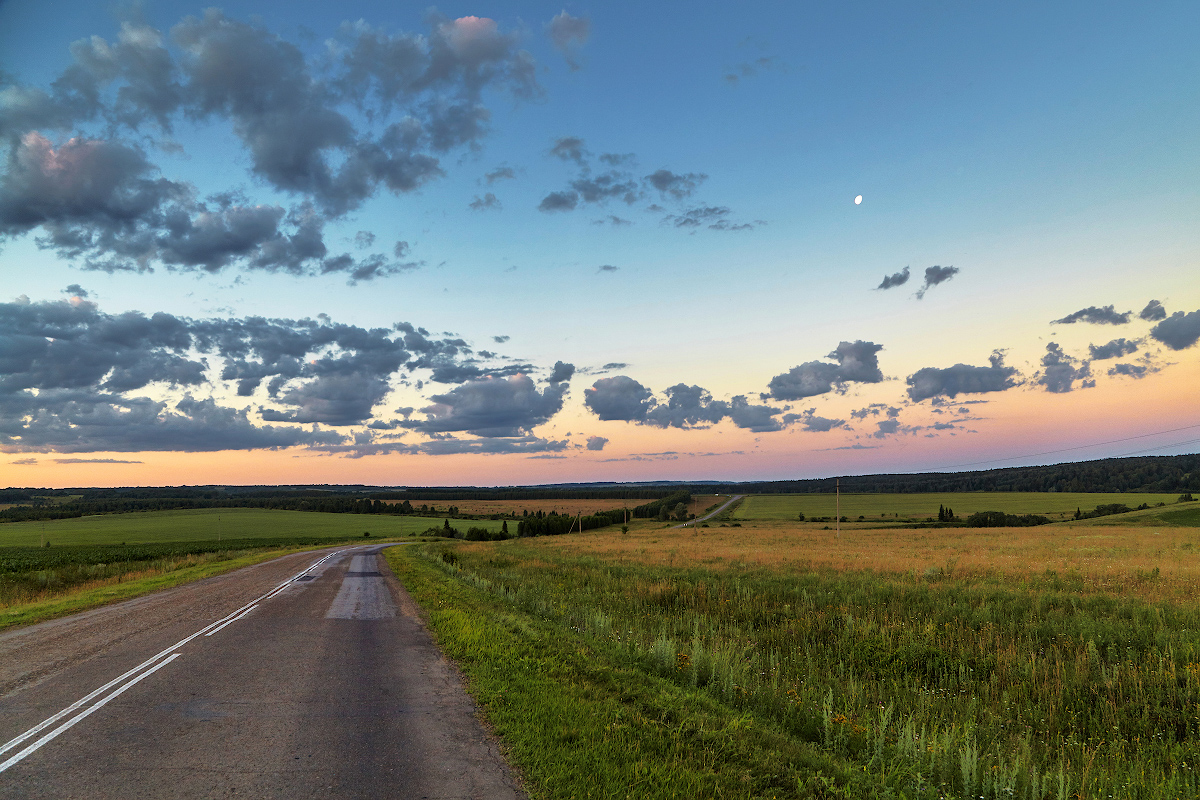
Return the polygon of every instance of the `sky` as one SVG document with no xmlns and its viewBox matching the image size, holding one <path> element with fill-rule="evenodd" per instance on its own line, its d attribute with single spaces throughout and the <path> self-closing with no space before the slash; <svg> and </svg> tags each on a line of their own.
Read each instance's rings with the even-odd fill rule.
<svg viewBox="0 0 1200 800">
<path fill-rule="evenodd" d="M 792 479 L 852 474 L 979 469 L 1200 450 L 1200 54 L 1196 3 L 738 3 L 522 3 L 234 2 L 214 7 L 153 0 L 137 4 L 0 0 L 0 486 L 89 486 L 247 484 L 502 485 L 597 481 Z"/>
</svg>

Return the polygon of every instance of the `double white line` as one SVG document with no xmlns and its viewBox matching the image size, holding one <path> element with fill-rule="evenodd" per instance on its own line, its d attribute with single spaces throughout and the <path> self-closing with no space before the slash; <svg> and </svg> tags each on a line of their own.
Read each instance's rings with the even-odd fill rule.
<svg viewBox="0 0 1200 800">
<path fill-rule="evenodd" d="M 176 651 L 200 635 L 210 636 L 253 611 L 259 603 L 274 597 L 294 581 L 331 558 L 340 555 L 342 551 L 336 551 L 325 556 L 283 582 L 262 596 L 172 645 L 26 731 L 0 747 L 0 757 L 64 719 L 70 718 L 0 763 L 0 772 L 7 770 L 136 684 L 182 655 Z"/>
</svg>

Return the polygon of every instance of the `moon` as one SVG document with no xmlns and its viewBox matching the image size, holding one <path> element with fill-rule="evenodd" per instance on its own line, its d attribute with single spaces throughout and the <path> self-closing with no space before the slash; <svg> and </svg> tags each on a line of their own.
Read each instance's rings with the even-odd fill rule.
<svg viewBox="0 0 1200 800">
<path fill-rule="evenodd" d="M 861 204 L 862 200 L 862 195 L 855 196 L 854 203 L 857 205 Z"/>
</svg>

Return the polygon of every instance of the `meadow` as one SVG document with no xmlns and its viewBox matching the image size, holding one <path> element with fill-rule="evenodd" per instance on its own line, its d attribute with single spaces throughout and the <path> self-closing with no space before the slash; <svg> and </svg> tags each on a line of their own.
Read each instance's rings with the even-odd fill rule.
<svg viewBox="0 0 1200 800">
<path fill-rule="evenodd" d="M 486 544 L 432 543 L 389 551 L 389 558 L 429 616 L 440 642 L 462 665 L 478 698 L 539 797 L 605 797 L 1176 798 L 1200 796 L 1200 530 L 1162 527 L 1161 514 L 1194 515 L 1193 508 L 1157 509 L 1155 526 L 1064 523 L 1021 529 L 862 529 L 836 539 L 828 531 L 792 522 L 674 530 L 640 524 L 627 534 L 609 531 Z"/>
<path fill-rule="evenodd" d="M 102 515 L 42 522 L 0 524 L 0 628 L 41 620 L 226 571 L 295 550 L 349 541 L 410 539 L 443 524 L 444 519 L 406 516 L 335 514 L 254 509 L 203 509 Z M 501 522 L 473 521 L 470 525 L 498 531 Z"/>
<path fill-rule="evenodd" d="M 1077 509 L 1087 512 L 1102 504 L 1121 503 L 1133 508 L 1143 504 L 1154 506 L 1159 503 L 1170 504 L 1177 502 L 1179 494 L 1143 493 L 972 492 L 957 492 L 937 494 L 857 494 L 841 493 L 840 498 L 840 513 L 854 521 L 861 515 L 868 521 L 936 519 L 939 505 L 951 506 L 956 516 L 964 518 L 972 513 L 983 511 L 1002 511 L 1009 514 L 1035 514 L 1057 519 L 1072 517 Z M 746 498 L 731 517 L 738 520 L 797 519 L 802 512 L 806 517 L 834 517 L 839 500 L 834 494 L 781 494 L 777 495 L 754 495 Z"/>
<path fill-rule="evenodd" d="M 290 537 L 353 537 L 368 532 L 374 537 L 406 537 L 419 535 L 430 527 L 442 525 L 444 517 L 342 514 L 258 509 L 226 508 L 160 511 L 123 514 L 108 514 L 45 522 L 37 521 L 0 524 L 0 548 L 14 546 L 38 546 L 48 540 L 54 545 L 123 544 Z M 498 530 L 501 522 L 482 520 L 470 524 Z"/>
</svg>

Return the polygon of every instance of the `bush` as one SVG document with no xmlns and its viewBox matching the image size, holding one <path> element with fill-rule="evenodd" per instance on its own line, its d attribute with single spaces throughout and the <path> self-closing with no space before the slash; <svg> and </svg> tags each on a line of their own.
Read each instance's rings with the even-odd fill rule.
<svg viewBox="0 0 1200 800">
<path fill-rule="evenodd" d="M 1051 521 L 1046 516 L 1028 514 L 1024 515 L 1011 515 L 1001 511 L 984 511 L 971 514 L 966 521 L 967 527 L 1026 527 L 1047 524 Z"/>
</svg>

